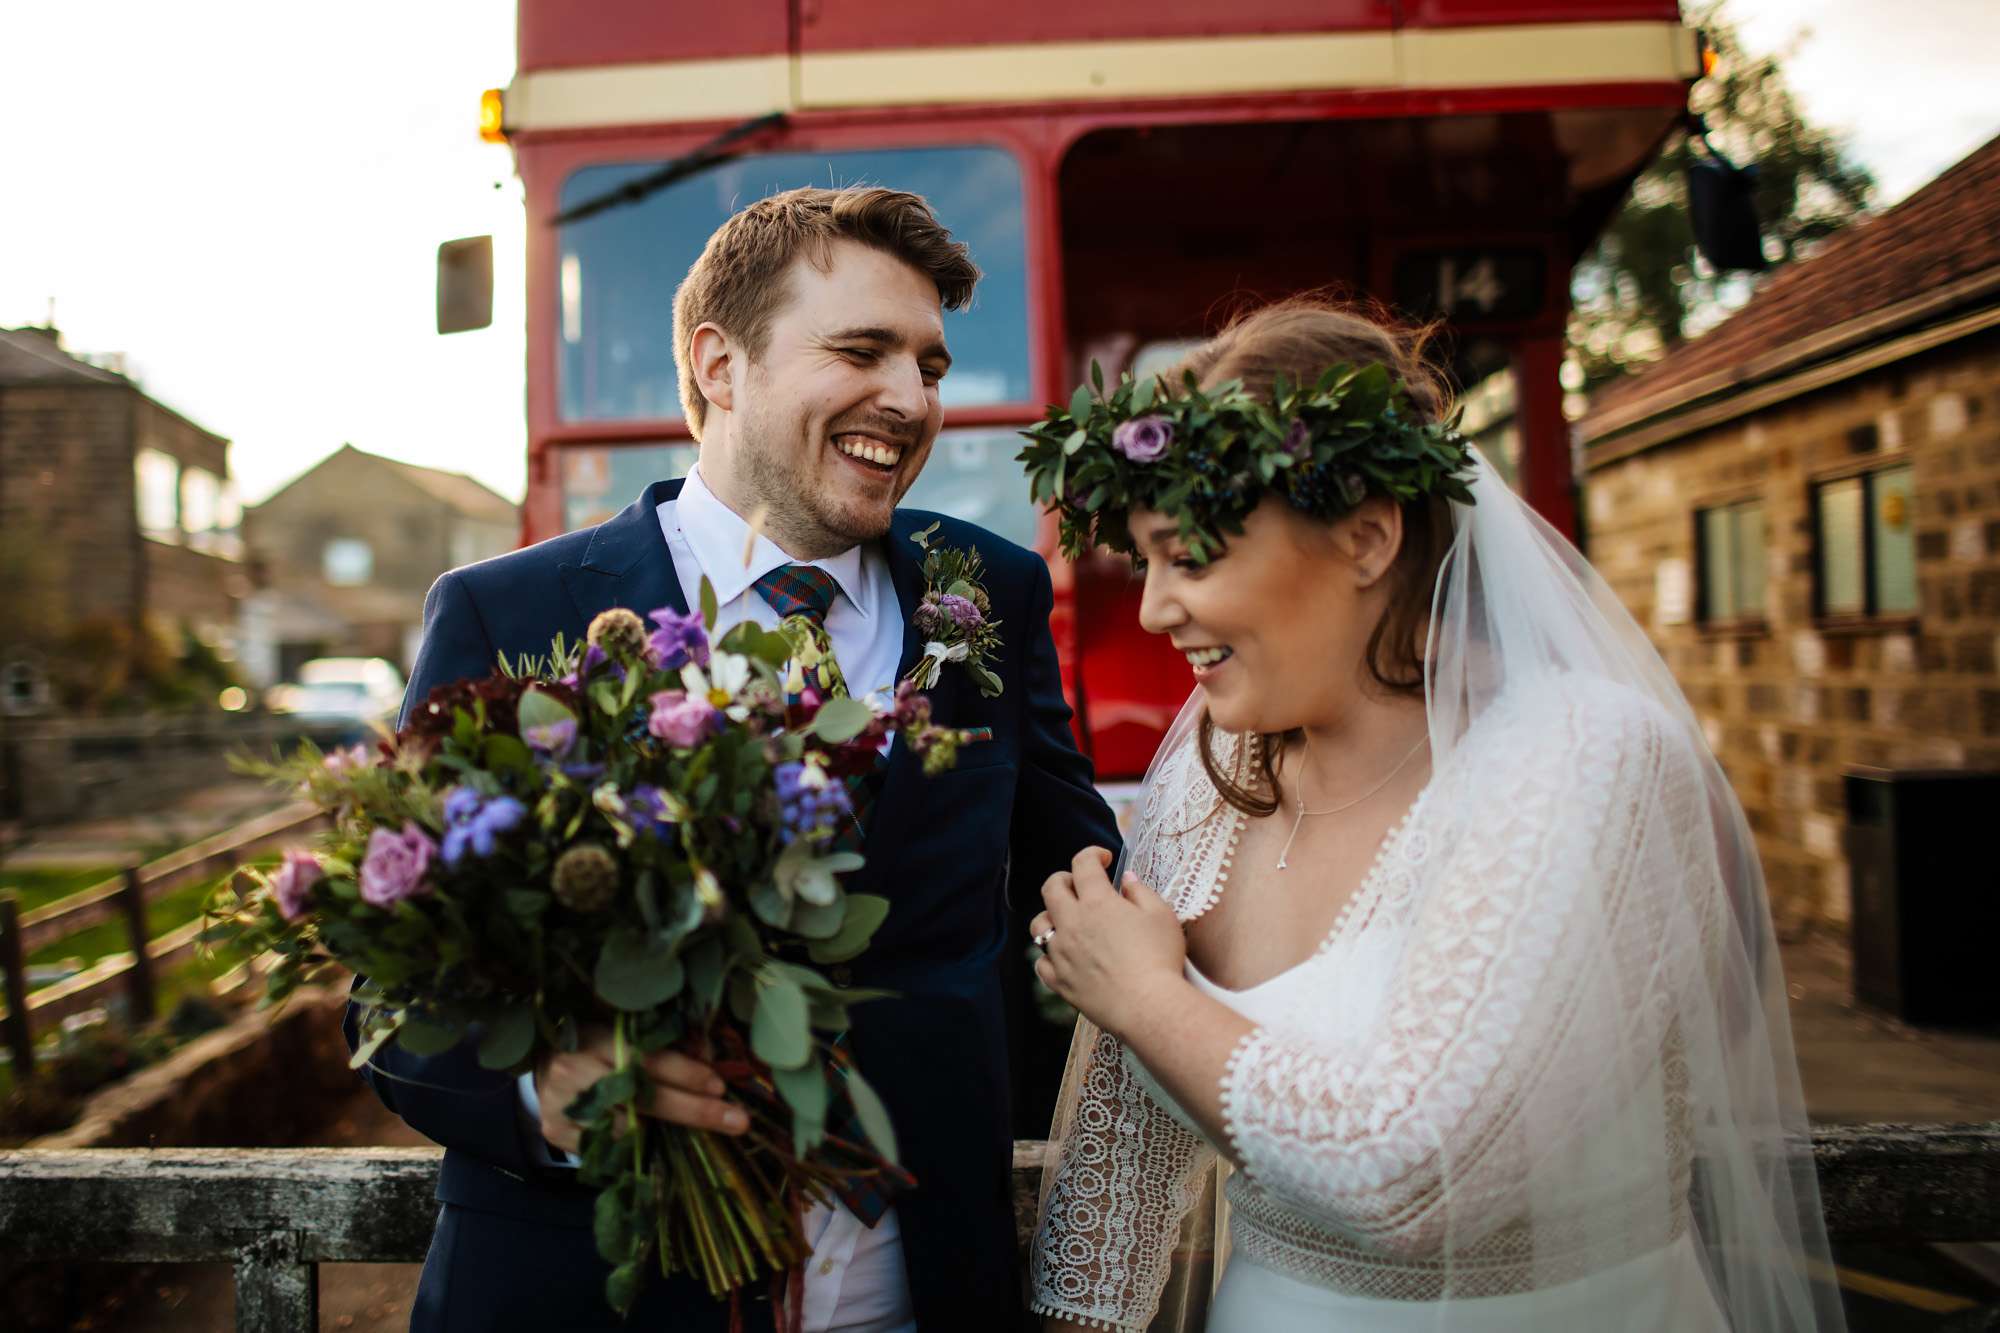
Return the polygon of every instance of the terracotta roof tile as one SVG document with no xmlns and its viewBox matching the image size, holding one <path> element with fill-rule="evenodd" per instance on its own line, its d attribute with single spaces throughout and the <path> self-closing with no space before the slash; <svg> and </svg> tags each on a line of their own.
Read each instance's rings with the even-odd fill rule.
<svg viewBox="0 0 2000 1333">
<path fill-rule="evenodd" d="M 1810 258 L 1793 263 L 1770 278 L 1747 305 L 1701 337 L 1689 341 L 1647 369 L 1614 382 L 1599 393 L 1583 423 L 1587 434 L 1609 414 L 1650 416 L 1639 404 L 1670 391 L 1764 358 L 1790 344 L 2000 266 L 2000 137 L 1996 137 L 1890 210 L 1835 234 Z"/>
</svg>

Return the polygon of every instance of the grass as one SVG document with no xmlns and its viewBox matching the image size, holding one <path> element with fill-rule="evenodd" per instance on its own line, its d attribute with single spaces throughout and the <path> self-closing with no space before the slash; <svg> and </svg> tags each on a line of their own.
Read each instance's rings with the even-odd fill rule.
<svg viewBox="0 0 2000 1333">
<path fill-rule="evenodd" d="M 24 914 L 98 884 L 119 874 L 122 867 L 114 864 L 73 869 L 32 869 L 0 871 L 0 892 L 14 892 L 18 898 L 20 911 Z"/>
<path fill-rule="evenodd" d="M 78 958 L 86 968 L 103 957 L 128 951 L 130 944 L 123 918 L 103 922 L 50 942 L 30 955 L 26 961 L 29 966 L 51 965 Z M 181 888 L 147 905 L 146 934 L 151 940 L 198 917 L 211 891 L 228 877 L 222 876 Z M 235 956 L 222 963 L 223 954 L 218 953 L 214 970 L 206 980 L 221 974 L 241 959 Z M 265 857 L 250 863 L 265 868 L 276 865 L 276 857 Z M 196 959 L 196 966 L 206 965 L 203 960 Z"/>
</svg>

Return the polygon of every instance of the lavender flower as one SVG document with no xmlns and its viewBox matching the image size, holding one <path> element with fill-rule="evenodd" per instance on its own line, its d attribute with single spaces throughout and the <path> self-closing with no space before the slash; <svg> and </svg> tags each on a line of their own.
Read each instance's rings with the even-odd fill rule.
<svg viewBox="0 0 2000 1333">
<path fill-rule="evenodd" d="M 678 748 L 693 748 L 720 729 L 721 714 L 704 699 L 692 698 L 683 690 L 659 691 L 651 696 L 652 711 L 648 719 L 648 732 Z"/>
<path fill-rule="evenodd" d="M 656 838 L 663 837 L 675 822 L 668 812 L 665 794 L 659 787 L 649 784 L 640 784 L 633 789 L 626 799 L 628 816 L 635 828 Z"/>
<path fill-rule="evenodd" d="M 359 876 L 359 890 L 364 901 L 381 908 L 388 908 L 407 898 L 429 893 L 432 888 L 424 880 L 437 849 L 434 841 L 414 822 L 409 822 L 400 833 L 379 827 L 371 834 Z"/>
<path fill-rule="evenodd" d="M 783 840 L 788 844 L 800 837 L 836 829 L 851 813 L 851 804 L 844 783 L 830 779 L 822 768 L 800 761 L 791 761 L 777 766 L 774 772 L 780 803 Z"/>
<path fill-rule="evenodd" d="M 592 676 L 595 671 L 611 660 L 603 650 L 594 644 L 588 644 L 578 668 L 561 677 L 561 683 L 573 689 L 578 687 Z M 623 677 L 622 670 L 614 666 L 614 671 L 621 682 Z"/>
<path fill-rule="evenodd" d="M 969 630 L 977 628 L 985 622 L 978 607 L 968 598 L 952 594 L 945 594 L 941 599 L 941 608 L 958 627 Z"/>
<path fill-rule="evenodd" d="M 711 658 L 708 637 L 700 614 L 693 612 L 682 614 L 668 606 L 649 612 L 649 617 L 658 627 L 649 637 L 647 643 L 648 657 L 657 669 L 676 670 L 690 662 L 705 667 Z"/>
<path fill-rule="evenodd" d="M 1156 414 L 1133 419 L 1120 424 L 1113 432 L 1112 447 L 1132 461 L 1138 463 L 1149 463 L 1156 460 L 1164 454 L 1172 440 L 1172 427 L 1167 418 Z"/>
<path fill-rule="evenodd" d="M 281 916 L 288 921 L 297 920 L 310 906 L 310 891 L 325 875 L 317 858 L 309 852 L 298 849 L 287 849 L 279 867 L 271 876 L 270 889 Z"/>
<path fill-rule="evenodd" d="M 527 813 L 521 802 L 506 796 L 487 798 L 471 788 L 460 786 L 449 793 L 443 806 L 447 824 L 441 851 L 444 863 L 456 867 L 468 849 L 481 858 L 492 855 L 499 835 L 517 826 Z"/>
<path fill-rule="evenodd" d="M 1295 460 L 1304 461 L 1310 457 L 1311 451 L 1310 431 L 1303 419 L 1295 419 L 1287 431 L 1282 442 L 1282 450 Z"/>
</svg>

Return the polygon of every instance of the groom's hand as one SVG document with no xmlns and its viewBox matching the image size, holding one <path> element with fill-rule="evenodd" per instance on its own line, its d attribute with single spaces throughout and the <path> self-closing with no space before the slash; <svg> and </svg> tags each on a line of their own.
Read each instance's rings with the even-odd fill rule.
<svg viewBox="0 0 2000 1333">
<path fill-rule="evenodd" d="M 659 1052 L 641 1058 L 648 1089 L 640 1112 L 669 1123 L 732 1134 L 744 1133 L 749 1124 L 746 1111 L 724 1099 L 725 1083 L 708 1065 L 676 1052 Z M 542 1136 L 552 1146 L 567 1152 L 577 1152 L 582 1128 L 565 1114 L 565 1109 L 595 1082 L 614 1070 L 615 1051 L 610 1033 L 598 1031 L 574 1053 L 558 1052 L 545 1057 L 536 1067 L 534 1077 Z"/>
</svg>

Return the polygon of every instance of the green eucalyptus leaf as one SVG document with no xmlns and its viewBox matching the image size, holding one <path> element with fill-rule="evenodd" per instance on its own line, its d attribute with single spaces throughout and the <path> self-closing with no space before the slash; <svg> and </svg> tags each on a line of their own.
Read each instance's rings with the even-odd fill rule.
<svg viewBox="0 0 2000 1333">
<path fill-rule="evenodd" d="M 782 930 L 790 929 L 793 907 L 792 900 L 778 880 L 773 878 L 761 881 L 751 887 L 748 896 L 750 906 L 758 918 L 774 928 Z"/>
<path fill-rule="evenodd" d="M 525 1059 L 532 1047 L 536 1033 L 533 1009 L 529 1006 L 521 1005 L 506 1010 L 497 1018 L 488 1022 L 479 1042 L 477 1056 L 480 1066 L 489 1069 L 502 1070 L 512 1068 Z"/>
<path fill-rule="evenodd" d="M 806 940 L 829 940 L 838 933 L 846 914 L 846 896 L 837 895 L 831 903 L 820 905 L 803 901 L 796 903 L 793 908 L 791 930 Z"/>
<path fill-rule="evenodd" d="M 453 1049 L 463 1037 L 463 1029 L 459 1025 L 433 1018 L 411 1016 L 406 1018 L 396 1034 L 397 1044 L 409 1054 L 421 1057 L 438 1055 Z"/>
<path fill-rule="evenodd" d="M 809 728 L 811 733 L 829 744 L 842 744 L 857 737 L 874 719 L 874 712 L 864 701 L 848 697 L 827 700 L 816 714 Z"/>
<path fill-rule="evenodd" d="M 893 1126 L 886 1108 L 878 1096 L 857 1070 L 849 1069 L 846 1074 L 846 1090 L 857 1117 L 875 1150 L 892 1163 L 898 1162 L 897 1146 Z"/>
<path fill-rule="evenodd" d="M 789 977 L 774 971 L 767 971 L 759 980 L 755 1012 L 751 1025 L 751 1045 L 756 1055 L 775 1070 L 799 1068 L 809 1060 L 811 1053 L 811 1037 L 806 996 L 801 988 Z"/>
<path fill-rule="evenodd" d="M 721 941 L 711 936 L 700 941 L 687 950 L 685 957 L 691 996 L 699 1012 L 705 1014 L 714 1010 L 721 1000 L 726 968 L 726 958 Z"/>
<path fill-rule="evenodd" d="M 713 586 L 705 574 L 701 581 L 699 593 L 699 604 L 705 630 L 712 633 L 714 629 L 719 611 L 717 596 Z"/>
<path fill-rule="evenodd" d="M 518 706 L 518 721 L 522 730 L 568 722 L 574 724 L 579 720 L 570 709 L 546 691 L 532 687 L 522 693 Z"/>
<path fill-rule="evenodd" d="M 839 932 L 830 939 L 813 941 L 808 948 L 808 956 L 816 963 L 831 964 L 850 960 L 866 950 L 876 931 L 888 916 L 890 904 L 888 899 L 876 895 L 855 893 L 846 895 L 846 915 Z"/>
<path fill-rule="evenodd" d="M 678 993 L 684 981 L 684 969 L 670 942 L 632 927 L 610 933 L 599 953 L 592 983 L 598 996 L 613 1007 L 630 1012 L 644 1011 L 665 1002 Z"/>
<path fill-rule="evenodd" d="M 825 1120 L 830 1101 L 830 1091 L 825 1070 L 819 1061 L 809 1060 L 797 1069 L 777 1069 L 773 1071 L 773 1082 L 792 1113 L 794 1153 L 801 1156 L 819 1144 L 824 1135 Z"/>
</svg>

